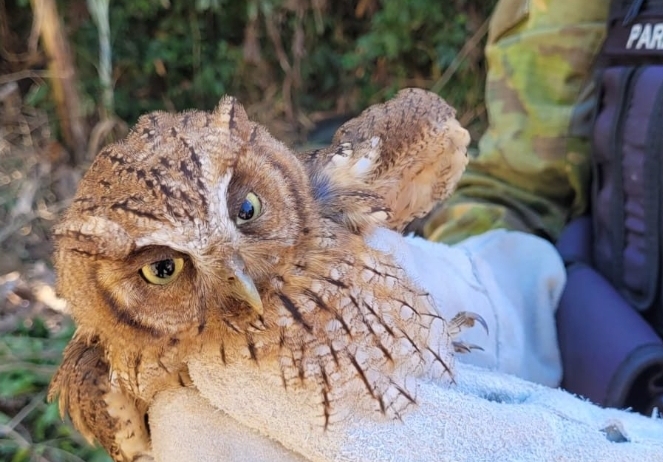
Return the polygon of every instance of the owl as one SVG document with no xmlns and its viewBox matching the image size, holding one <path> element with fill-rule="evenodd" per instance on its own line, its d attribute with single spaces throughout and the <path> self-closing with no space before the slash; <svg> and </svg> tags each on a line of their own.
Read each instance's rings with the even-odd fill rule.
<svg viewBox="0 0 663 462">
<path fill-rule="evenodd" d="M 233 97 L 224 97 L 213 112 L 152 113 L 141 117 L 126 139 L 103 148 L 82 180 L 73 202 L 54 232 L 58 292 L 67 301 L 77 328 L 50 387 L 49 400 L 59 396 L 60 409 L 90 441 L 97 440 L 116 461 L 151 460 L 147 412 L 155 394 L 171 387 L 193 386 L 187 372 L 187 358 L 202 351 L 213 352 L 225 364 L 248 364 L 286 388 L 300 390 L 319 411 L 320 425 L 327 428 L 349 406 L 370 414 L 396 418 L 417 402 L 410 378 L 424 375 L 453 380 L 453 353 L 474 347 L 455 341 L 458 332 L 482 319 L 466 311 L 449 320 L 438 315 L 430 296 L 415 285 L 391 256 L 370 247 L 365 239 L 377 225 L 402 230 L 411 220 L 424 214 L 453 190 L 467 163 L 468 132 L 456 121 L 454 110 L 435 94 L 419 89 L 407 89 L 385 104 L 373 106 L 338 129 L 329 148 L 296 154 L 247 117 L 245 110 Z"/>
</svg>

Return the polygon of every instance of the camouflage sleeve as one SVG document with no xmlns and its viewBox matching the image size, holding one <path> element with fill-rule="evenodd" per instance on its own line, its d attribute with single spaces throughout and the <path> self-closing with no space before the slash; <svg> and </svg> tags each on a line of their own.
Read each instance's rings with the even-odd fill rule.
<svg viewBox="0 0 663 462">
<path fill-rule="evenodd" d="M 479 143 L 479 154 L 472 158 L 456 193 L 426 220 L 423 234 L 430 239 L 452 243 L 493 228 L 505 228 L 529 231 L 554 240 L 569 219 L 584 212 L 588 205 L 590 167 L 588 138 L 593 102 L 591 79 L 593 61 L 603 40 L 610 0 L 499 0 L 492 17 L 485 53 L 488 67 L 486 86 L 486 102 L 489 126 Z"/>
</svg>

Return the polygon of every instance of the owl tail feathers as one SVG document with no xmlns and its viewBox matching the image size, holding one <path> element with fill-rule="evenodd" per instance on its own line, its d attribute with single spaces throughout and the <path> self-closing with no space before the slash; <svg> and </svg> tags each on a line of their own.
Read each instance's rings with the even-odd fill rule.
<svg viewBox="0 0 663 462">
<path fill-rule="evenodd" d="M 474 327 L 475 323 L 479 323 L 485 330 L 488 334 L 488 327 L 484 319 L 479 315 L 473 312 L 463 311 L 454 316 L 449 323 L 449 330 L 451 338 L 455 338 L 466 328 Z M 482 350 L 484 349 L 480 346 L 458 340 L 451 341 L 456 353 L 469 353 L 473 350 Z"/>
</svg>

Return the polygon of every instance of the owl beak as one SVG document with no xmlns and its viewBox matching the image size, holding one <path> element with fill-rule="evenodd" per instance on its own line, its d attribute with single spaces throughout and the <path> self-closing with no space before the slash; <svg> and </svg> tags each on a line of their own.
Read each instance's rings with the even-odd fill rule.
<svg viewBox="0 0 663 462">
<path fill-rule="evenodd" d="M 232 271 L 234 278 L 232 282 L 232 289 L 233 295 L 239 299 L 245 301 L 258 315 L 263 315 L 264 311 L 262 301 L 253 280 L 245 273 L 243 260 L 238 256 L 232 259 Z"/>
</svg>

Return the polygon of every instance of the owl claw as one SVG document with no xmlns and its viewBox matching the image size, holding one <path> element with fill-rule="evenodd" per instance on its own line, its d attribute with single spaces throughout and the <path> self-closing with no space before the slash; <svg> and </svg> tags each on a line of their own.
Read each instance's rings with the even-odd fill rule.
<svg viewBox="0 0 663 462">
<path fill-rule="evenodd" d="M 263 332 L 267 330 L 267 327 L 264 322 L 264 318 L 262 316 L 258 316 L 256 319 L 249 323 L 250 331 L 253 332 Z"/>
<path fill-rule="evenodd" d="M 487 324 L 483 318 L 479 314 L 472 312 L 467 311 L 463 311 L 454 316 L 450 323 L 452 328 L 457 331 L 461 331 L 465 327 L 473 327 L 476 321 L 483 327 L 488 335 L 489 331 Z"/>
<path fill-rule="evenodd" d="M 469 353 L 473 350 L 477 350 L 484 351 L 482 347 L 475 344 L 468 343 L 456 341 L 455 340 L 452 344 L 454 348 L 454 351 L 458 353 Z"/>
</svg>

